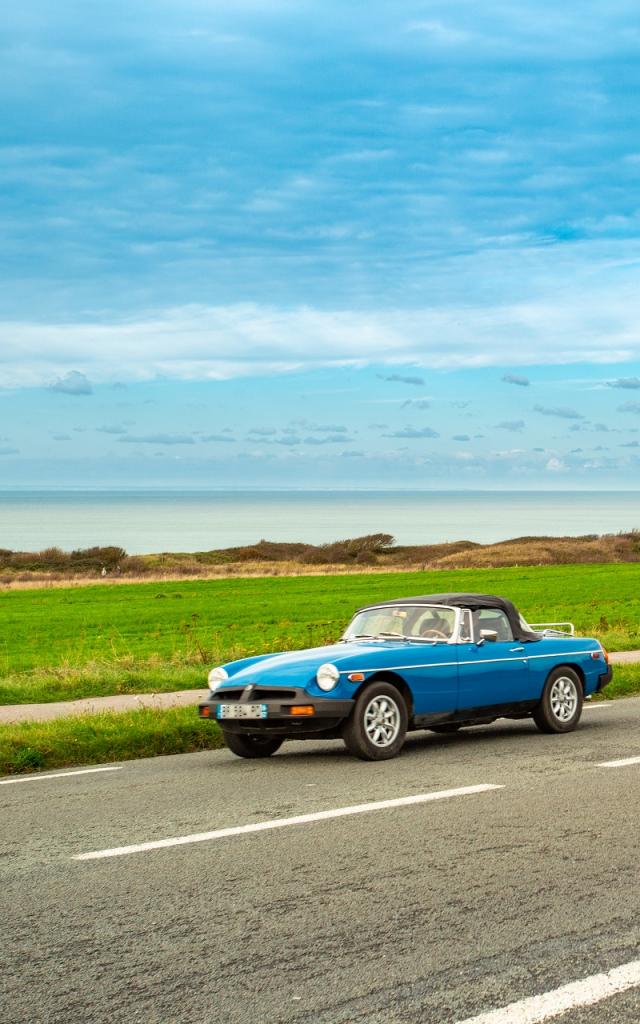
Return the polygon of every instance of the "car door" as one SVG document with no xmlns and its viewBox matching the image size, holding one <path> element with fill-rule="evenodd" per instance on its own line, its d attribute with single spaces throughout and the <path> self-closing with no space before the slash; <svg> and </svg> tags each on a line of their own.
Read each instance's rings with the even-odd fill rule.
<svg viewBox="0 0 640 1024">
<path fill-rule="evenodd" d="M 458 686 L 457 645 L 440 642 L 431 645 L 412 645 L 411 657 L 406 659 L 402 674 L 411 688 L 414 704 L 414 711 L 417 716 L 455 712 L 458 700 Z"/>
<path fill-rule="evenodd" d="M 477 610 L 473 614 L 473 638 L 471 642 L 459 645 L 459 710 L 515 704 L 533 699 L 526 645 L 515 640 L 507 615 L 502 610 L 490 608 Z M 481 640 L 481 630 L 491 630 L 497 634 L 497 640 Z"/>
</svg>

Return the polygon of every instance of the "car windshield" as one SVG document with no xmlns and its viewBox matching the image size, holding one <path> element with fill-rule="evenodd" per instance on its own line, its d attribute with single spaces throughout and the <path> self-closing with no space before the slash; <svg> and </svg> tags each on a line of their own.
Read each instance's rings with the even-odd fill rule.
<svg viewBox="0 0 640 1024">
<path fill-rule="evenodd" d="M 435 605 L 396 605 L 368 609 L 356 614 L 343 636 L 343 640 L 366 639 L 391 639 L 403 638 L 415 640 L 447 641 L 451 639 L 455 630 L 456 613 L 454 608 Z"/>
</svg>

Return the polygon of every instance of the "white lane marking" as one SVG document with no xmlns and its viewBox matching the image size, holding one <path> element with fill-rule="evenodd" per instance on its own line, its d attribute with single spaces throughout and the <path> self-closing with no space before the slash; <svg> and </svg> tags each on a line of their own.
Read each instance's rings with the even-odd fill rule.
<svg viewBox="0 0 640 1024">
<path fill-rule="evenodd" d="M 90 774 L 102 772 L 109 772 L 121 770 L 122 766 L 116 766 L 112 767 L 102 767 L 65 772 L 46 774 L 37 774 L 15 778 L 11 778 L 0 780 L 0 785 L 7 785 L 20 783 L 45 781 L 50 779 L 65 778 L 80 775 Z"/>
<path fill-rule="evenodd" d="M 606 768 L 615 768 L 624 767 L 637 764 L 640 764 L 640 755 L 628 758 L 599 763 L 595 766 Z"/>
<path fill-rule="evenodd" d="M 604 709 L 608 709 L 613 707 L 613 701 L 608 701 L 604 702 L 602 701 L 593 703 L 589 702 L 584 704 L 584 710 Z"/>
<path fill-rule="evenodd" d="M 640 985 L 640 959 L 607 972 L 588 977 L 543 994 L 518 1001 L 501 1008 L 467 1019 L 459 1024 L 531 1024 L 535 1024 L 560 1015 L 574 1008 L 592 1005 L 636 986 Z"/>
<path fill-rule="evenodd" d="M 349 806 L 279 819 L 275 819 L 200 833 L 74 855 L 72 859 L 77 860 L 101 859 L 230 837 L 352 815 L 417 804 L 505 788 L 499 785 L 481 784 L 471 786 L 381 801 Z"/>
</svg>

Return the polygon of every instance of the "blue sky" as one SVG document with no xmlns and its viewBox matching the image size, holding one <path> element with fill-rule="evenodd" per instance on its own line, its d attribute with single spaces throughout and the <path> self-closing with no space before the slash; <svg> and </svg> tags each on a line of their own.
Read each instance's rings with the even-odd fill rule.
<svg viewBox="0 0 640 1024">
<path fill-rule="evenodd" d="M 0 13 L 1 113 L 0 482 L 7 486 L 329 486 L 571 488 L 637 487 L 640 462 L 640 106 L 640 15 L 630 1 L 609 4 L 374 2 L 367 4 L 255 0 L 131 0 L 126 4 L 31 2 Z"/>
</svg>

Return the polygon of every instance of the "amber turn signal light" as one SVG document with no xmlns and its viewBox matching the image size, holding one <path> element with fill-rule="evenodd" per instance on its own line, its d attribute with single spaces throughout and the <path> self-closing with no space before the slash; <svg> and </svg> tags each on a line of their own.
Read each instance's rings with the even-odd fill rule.
<svg viewBox="0 0 640 1024">
<path fill-rule="evenodd" d="M 364 673 L 360 672 L 354 672 L 348 675 L 349 681 L 355 682 L 359 682 L 364 681 L 365 677 Z"/>
<path fill-rule="evenodd" d="M 206 718 L 210 717 L 210 711 L 209 707 L 204 707 L 200 709 L 200 713 L 201 717 L 205 717 Z"/>
<path fill-rule="evenodd" d="M 292 716 L 311 716 L 315 714 L 315 709 L 313 705 L 302 705 L 298 706 L 293 706 L 289 709 Z"/>
</svg>

